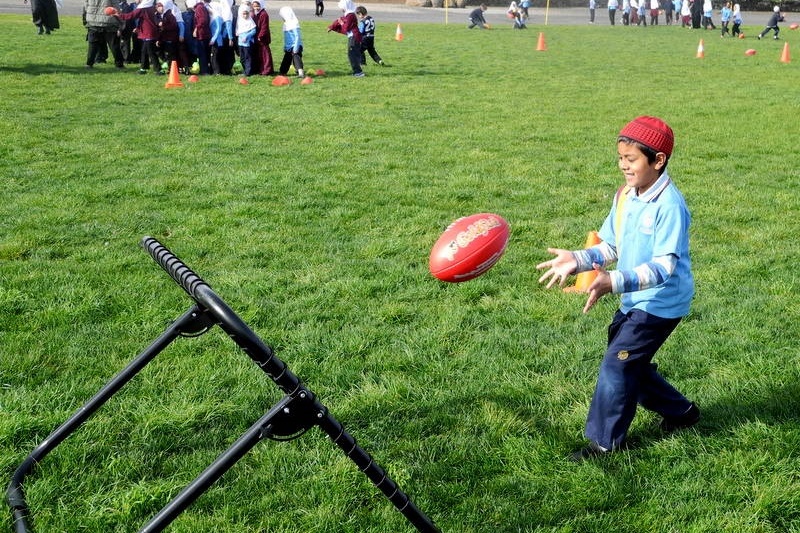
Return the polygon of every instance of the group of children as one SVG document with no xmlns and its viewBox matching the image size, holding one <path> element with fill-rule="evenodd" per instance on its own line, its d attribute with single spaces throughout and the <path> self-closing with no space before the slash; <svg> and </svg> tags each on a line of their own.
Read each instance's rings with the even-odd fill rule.
<svg viewBox="0 0 800 533">
<path fill-rule="evenodd" d="M 658 25 L 661 12 L 665 15 L 665 21 L 667 25 L 680 21 L 682 27 L 695 28 L 716 29 L 713 19 L 714 11 L 712 0 L 622 0 L 622 25 L 640 25 L 647 26 L 647 16 L 649 12 L 651 25 Z M 720 19 L 721 23 L 720 34 L 723 39 L 729 34 L 735 37 L 741 36 L 741 26 L 743 22 L 740 4 L 732 4 L 728 0 L 720 11 Z M 780 29 L 778 23 L 785 20 L 778 6 L 774 6 L 772 14 L 765 28 L 758 34 L 758 40 L 773 30 L 773 39 L 778 39 Z M 609 17 L 611 25 L 615 25 L 615 15 L 619 5 L 619 0 L 608 0 Z M 596 5 L 596 0 L 589 0 L 590 23 L 594 23 Z"/>
<path fill-rule="evenodd" d="M 291 7 L 285 5 L 278 10 L 283 23 L 283 56 L 276 70 L 271 49 L 270 17 L 263 5 L 264 0 L 246 0 L 236 8 L 231 0 L 185 0 L 186 10 L 180 10 L 172 0 L 142 0 L 134 5 L 122 0 L 118 9 L 110 15 L 120 22 L 119 47 L 126 62 L 140 62 L 139 74 L 145 74 L 150 70 L 163 76 L 166 64 L 176 61 L 182 73 L 231 75 L 239 62 L 243 75 L 287 75 L 292 66 L 300 78 L 305 76 L 303 60 L 303 41 L 298 18 Z M 348 59 L 354 76 L 363 78 L 367 52 L 377 64 L 385 65 L 374 45 L 375 21 L 363 6 L 355 7 L 352 0 L 339 0 L 342 15 L 327 28 L 348 36 Z"/>
<path fill-rule="evenodd" d="M 529 18 L 529 14 L 530 0 L 523 0 L 518 4 L 516 0 L 512 0 L 507 11 L 507 15 L 513 22 L 513 29 L 527 29 L 527 22 Z"/>
</svg>

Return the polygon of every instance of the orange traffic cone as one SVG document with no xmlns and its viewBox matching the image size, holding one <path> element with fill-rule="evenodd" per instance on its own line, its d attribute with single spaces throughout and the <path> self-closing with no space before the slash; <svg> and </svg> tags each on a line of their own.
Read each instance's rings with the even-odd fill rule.
<svg viewBox="0 0 800 533">
<path fill-rule="evenodd" d="M 179 76 L 178 69 L 177 61 L 172 61 L 168 80 L 166 84 L 165 83 L 165 88 L 169 88 L 184 87 L 184 85 L 181 81 Z"/>
<path fill-rule="evenodd" d="M 395 36 L 395 40 L 398 41 L 402 41 L 404 37 L 403 34 L 400 24 L 398 24 L 397 27 Z"/>
<path fill-rule="evenodd" d="M 699 42 L 697 50 L 696 58 L 704 58 L 704 42 L 702 38 Z"/>
<path fill-rule="evenodd" d="M 580 293 L 585 292 L 597 276 L 597 271 L 593 270 L 590 271 L 582 272 L 577 275 L 575 286 L 563 288 L 563 292 L 576 292 Z M 590 231 L 587 236 L 587 239 L 584 248 L 589 248 L 600 243 L 601 241 L 597 231 Z"/>
<path fill-rule="evenodd" d="M 787 41 L 784 45 L 780 61 L 784 63 L 790 63 L 791 59 L 790 57 L 789 44 Z"/>
<path fill-rule="evenodd" d="M 537 51 L 546 51 L 547 49 L 545 42 L 544 32 L 540 32 L 538 38 Z"/>
</svg>

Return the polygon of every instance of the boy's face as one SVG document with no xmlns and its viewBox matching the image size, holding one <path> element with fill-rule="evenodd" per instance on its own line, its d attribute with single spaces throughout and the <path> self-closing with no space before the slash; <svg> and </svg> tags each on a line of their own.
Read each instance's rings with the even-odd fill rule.
<svg viewBox="0 0 800 533">
<path fill-rule="evenodd" d="M 654 162 L 650 163 L 647 157 L 636 145 L 623 142 L 618 142 L 618 165 L 623 174 L 627 186 L 636 188 L 639 194 L 644 193 L 658 180 L 660 171 L 666 162 L 666 155 L 662 152 L 658 153 Z"/>
</svg>

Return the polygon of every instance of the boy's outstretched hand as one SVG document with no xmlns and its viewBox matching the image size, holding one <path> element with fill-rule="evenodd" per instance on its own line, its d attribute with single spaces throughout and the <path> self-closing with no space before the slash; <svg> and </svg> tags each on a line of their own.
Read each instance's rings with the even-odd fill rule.
<svg viewBox="0 0 800 533">
<path fill-rule="evenodd" d="M 612 285 L 610 276 L 604 268 L 595 263 L 593 264 L 593 268 L 597 275 L 586 291 L 589 295 L 583 310 L 583 313 L 587 313 L 602 296 L 608 293 L 612 292 Z"/>
<path fill-rule="evenodd" d="M 553 259 L 539 264 L 535 267 L 539 270 L 547 269 L 538 281 L 541 283 L 547 282 L 546 288 L 550 288 L 557 282 L 562 288 L 566 282 L 567 277 L 574 273 L 577 267 L 577 263 L 571 251 L 560 249 L 548 248 L 547 251 L 556 255 Z M 599 265 L 595 264 L 593 266 L 598 274 L 595 279 L 586 290 L 589 295 L 582 313 L 587 313 L 602 296 L 612 291 L 611 281 L 608 272 Z"/>
<path fill-rule="evenodd" d="M 537 270 L 549 269 L 538 279 L 539 283 L 543 283 L 549 279 L 546 287 L 550 288 L 557 282 L 562 288 L 566 282 L 567 277 L 573 273 L 577 267 L 577 262 L 571 251 L 562 249 L 548 248 L 546 252 L 557 255 L 556 257 L 548 261 L 541 263 L 536 266 Z"/>
</svg>

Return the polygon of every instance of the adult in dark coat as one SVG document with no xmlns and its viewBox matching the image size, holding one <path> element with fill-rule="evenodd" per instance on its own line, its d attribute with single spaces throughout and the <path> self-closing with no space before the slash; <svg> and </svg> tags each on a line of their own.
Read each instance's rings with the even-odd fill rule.
<svg viewBox="0 0 800 533">
<path fill-rule="evenodd" d="M 700 29 L 703 13 L 703 0 L 694 0 L 691 5 L 690 8 L 692 24 L 692 29 Z"/>
<path fill-rule="evenodd" d="M 31 0 L 32 16 L 33 22 L 38 28 L 38 34 L 50 34 L 52 30 L 60 28 L 58 13 L 58 9 L 55 0 Z M 29 1 L 25 0 L 25 4 Z"/>
<path fill-rule="evenodd" d="M 87 29 L 88 50 L 87 55 L 86 67 L 91 69 L 98 59 L 98 55 L 102 58 L 101 52 L 106 48 L 111 51 L 117 68 L 124 69 L 124 62 L 120 47 L 120 41 L 118 33 L 122 27 L 121 22 L 114 16 L 105 14 L 106 7 L 111 7 L 119 11 L 119 5 L 117 0 L 84 0 L 84 5 L 82 17 L 84 25 Z"/>
</svg>

